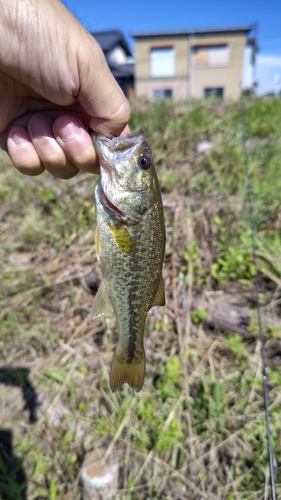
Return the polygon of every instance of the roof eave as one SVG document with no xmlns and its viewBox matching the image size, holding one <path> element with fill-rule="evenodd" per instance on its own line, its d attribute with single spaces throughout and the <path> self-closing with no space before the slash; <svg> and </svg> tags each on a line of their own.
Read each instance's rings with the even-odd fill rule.
<svg viewBox="0 0 281 500">
<path fill-rule="evenodd" d="M 91 32 L 90 33 L 100 44 L 103 50 L 107 52 L 111 51 L 116 45 L 116 40 L 118 39 L 119 40 L 118 44 L 123 48 L 127 56 L 131 56 L 133 55 L 122 32 L 118 29 L 114 30 L 107 30 L 103 31 Z M 106 49 L 102 46 L 102 44 L 99 40 L 99 36 L 104 36 L 104 37 L 112 35 L 112 33 L 116 37 L 113 43 L 108 45 Z"/>
<path fill-rule="evenodd" d="M 138 32 L 130 33 L 133 38 L 147 38 L 169 36 L 189 35 L 204 34 L 230 33 L 249 33 L 253 28 L 252 24 L 247 26 L 235 27 L 226 28 L 228 27 L 220 28 L 201 29 L 187 30 L 166 31 L 158 32 L 141 32 L 143 33 Z"/>
</svg>

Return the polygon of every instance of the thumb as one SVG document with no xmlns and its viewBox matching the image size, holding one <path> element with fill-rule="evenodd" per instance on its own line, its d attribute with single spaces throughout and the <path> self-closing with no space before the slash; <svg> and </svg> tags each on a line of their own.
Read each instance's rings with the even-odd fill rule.
<svg viewBox="0 0 281 500">
<path fill-rule="evenodd" d="M 77 100 L 90 116 L 89 125 L 92 130 L 108 137 L 119 136 L 128 122 L 130 117 L 130 105 L 123 92 L 113 76 L 109 68 L 101 48 L 95 39 L 89 34 L 90 49 L 85 58 L 85 44 L 82 48 L 83 53 L 78 54 L 78 64 L 80 79 L 80 89 Z"/>
</svg>

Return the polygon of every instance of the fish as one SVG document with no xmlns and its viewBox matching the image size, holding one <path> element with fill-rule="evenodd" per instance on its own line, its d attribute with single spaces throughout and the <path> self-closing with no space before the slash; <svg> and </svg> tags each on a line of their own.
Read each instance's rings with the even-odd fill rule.
<svg viewBox="0 0 281 500">
<path fill-rule="evenodd" d="M 149 310 L 156 305 L 165 305 L 165 296 L 162 270 L 165 248 L 165 230 L 163 206 L 159 184 L 150 147 L 145 136 L 144 129 L 142 128 L 136 132 L 110 139 L 104 136 L 91 132 L 93 143 L 97 153 L 100 165 L 100 175 L 95 188 L 96 226 L 96 236 L 95 240 L 97 256 L 101 266 L 102 280 L 94 300 L 90 315 L 90 322 L 113 313 L 116 319 L 118 331 L 118 341 L 113 357 L 109 377 L 109 384 L 112 391 L 116 393 L 126 382 L 138 393 L 144 385 L 146 359 L 143 340 L 146 317 Z"/>
</svg>

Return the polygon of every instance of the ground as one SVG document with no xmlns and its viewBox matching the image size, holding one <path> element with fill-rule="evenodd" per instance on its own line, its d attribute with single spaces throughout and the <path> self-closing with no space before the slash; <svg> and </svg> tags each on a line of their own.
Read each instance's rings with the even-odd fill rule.
<svg viewBox="0 0 281 500">
<path fill-rule="evenodd" d="M 108 373 L 117 337 L 114 318 L 88 325 L 88 314 L 101 277 L 95 250 L 94 176 L 84 173 L 68 181 L 54 179 L 46 173 L 36 178 L 21 177 L 3 153 L 1 157 L 0 190 L 1 249 L 0 324 L 1 365 L 0 370 L 0 490 L 4 499 L 82 499 L 84 491 L 80 478 L 81 465 L 87 452 L 103 447 L 119 462 L 119 483 L 115 498 L 124 499 L 263 499 L 270 498 L 269 475 L 259 334 L 257 323 L 253 257 L 248 205 L 240 103 L 223 103 L 214 101 L 178 103 L 133 102 L 132 131 L 143 125 L 153 150 L 163 197 L 167 235 L 164 271 L 167 306 L 152 308 L 147 319 L 145 341 L 147 364 L 144 388 L 137 395 L 126 386 L 118 393 L 112 394 L 108 385 Z M 277 465 L 276 475 L 277 489 L 280 495 L 280 375 L 281 329 L 280 306 L 281 267 L 280 263 L 281 147 L 281 102 L 273 99 L 249 99 L 245 103 L 248 137 L 245 141 L 251 178 L 261 300 L 270 388 L 271 430 Z"/>
</svg>

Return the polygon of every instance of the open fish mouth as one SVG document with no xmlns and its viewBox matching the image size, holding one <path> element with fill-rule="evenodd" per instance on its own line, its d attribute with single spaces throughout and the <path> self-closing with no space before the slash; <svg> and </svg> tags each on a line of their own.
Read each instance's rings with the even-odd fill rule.
<svg viewBox="0 0 281 500">
<path fill-rule="evenodd" d="M 117 137 L 109 138 L 106 136 L 102 135 L 90 130 L 90 135 L 96 144 L 99 140 L 106 145 L 109 149 L 114 151 L 119 150 L 125 149 L 127 147 L 131 147 L 135 144 L 139 144 L 139 143 L 142 138 L 145 140 L 144 129 L 143 127 L 138 130 L 129 134 L 122 135 Z"/>
<path fill-rule="evenodd" d="M 137 131 L 132 133 L 123 135 L 118 137 L 109 138 L 91 131 L 90 132 L 91 137 L 98 154 L 98 156 L 109 162 L 115 161 L 120 155 L 124 161 L 128 152 L 129 157 L 132 153 L 132 151 L 145 141 L 145 136 L 143 127 Z"/>
</svg>

